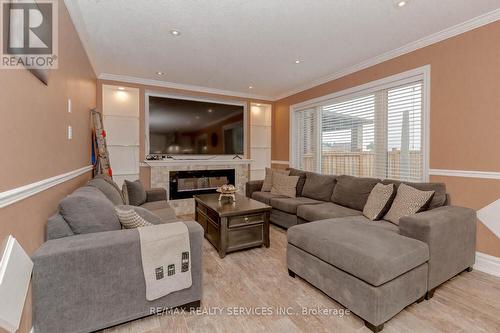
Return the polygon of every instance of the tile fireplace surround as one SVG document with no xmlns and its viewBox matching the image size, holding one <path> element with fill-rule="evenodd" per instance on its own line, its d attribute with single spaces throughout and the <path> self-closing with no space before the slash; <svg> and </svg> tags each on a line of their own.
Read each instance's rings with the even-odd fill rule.
<svg viewBox="0 0 500 333">
<path fill-rule="evenodd" d="M 238 194 L 245 195 L 245 185 L 249 178 L 249 167 L 251 160 L 245 159 L 227 160 L 229 159 L 208 159 L 204 160 L 175 160 L 153 161 L 145 161 L 145 163 L 151 167 L 151 187 L 158 187 L 165 188 L 167 192 L 167 198 L 170 198 L 169 187 L 170 171 L 182 171 L 205 170 L 214 170 L 235 169 L 235 184 Z M 195 209 L 193 197 L 186 199 L 169 200 L 170 205 L 175 211 L 177 215 L 193 214 Z"/>
</svg>

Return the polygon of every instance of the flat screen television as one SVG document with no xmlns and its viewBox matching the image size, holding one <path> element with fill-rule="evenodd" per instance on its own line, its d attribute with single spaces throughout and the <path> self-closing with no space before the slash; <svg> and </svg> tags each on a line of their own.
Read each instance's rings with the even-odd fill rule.
<svg viewBox="0 0 500 333">
<path fill-rule="evenodd" d="M 211 155 L 240 155 L 244 153 L 244 107 L 240 105 L 234 105 L 200 101 L 171 98 L 153 96 L 149 96 L 149 154 L 159 154 L 174 155 L 179 154 L 200 155 L 204 154 Z"/>
</svg>

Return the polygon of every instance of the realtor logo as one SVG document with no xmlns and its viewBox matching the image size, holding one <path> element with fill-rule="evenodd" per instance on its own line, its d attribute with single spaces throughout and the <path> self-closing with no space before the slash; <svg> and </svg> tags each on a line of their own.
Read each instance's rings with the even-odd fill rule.
<svg viewBox="0 0 500 333">
<path fill-rule="evenodd" d="M 2 30 L 0 35 L 2 48 L 0 68 L 15 68 L 44 69 L 57 68 L 57 47 L 58 41 L 57 30 L 58 26 L 57 13 L 57 1 L 50 0 L 22 1 L 10 1 L 2 0 L 1 3 Z"/>
</svg>

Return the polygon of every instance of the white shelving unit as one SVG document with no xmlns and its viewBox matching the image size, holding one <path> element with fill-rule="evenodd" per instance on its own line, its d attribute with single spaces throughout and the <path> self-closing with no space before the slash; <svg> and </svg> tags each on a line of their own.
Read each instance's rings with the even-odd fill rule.
<svg viewBox="0 0 500 333">
<path fill-rule="evenodd" d="M 250 157 L 252 161 L 250 167 L 250 180 L 255 180 L 264 179 L 265 173 L 265 168 L 271 166 L 271 130 L 272 120 L 271 113 L 272 107 L 268 104 L 253 104 L 252 102 L 250 110 Z"/>
<path fill-rule="evenodd" d="M 139 178 L 139 89 L 121 87 L 109 85 L 103 85 L 102 91 L 103 105 L 103 124 L 107 134 L 106 140 L 110 158 L 111 167 L 113 171 L 113 178 L 120 187 L 124 180 L 135 180 Z"/>
</svg>

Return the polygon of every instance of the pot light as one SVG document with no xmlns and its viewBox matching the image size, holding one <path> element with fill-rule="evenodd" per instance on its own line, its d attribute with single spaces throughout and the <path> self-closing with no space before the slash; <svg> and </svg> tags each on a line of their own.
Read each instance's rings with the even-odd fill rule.
<svg viewBox="0 0 500 333">
<path fill-rule="evenodd" d="M 123 91 L 126 89 L 123 87 L 118 87 L 118 90 Z"/>
<path fill-rule="evenodd" d="M 253 86 L 249 86 L 248 89 L 253 89 Z"/>
<path fill-rule="evenodd" d="M 174 36 L 179 36 L 181 34 L 179 30 L 176 30 L 174 29 L 170 31 L 170 34 Z"/>
<path fill-rule="evenodd" d="M 300 64 L 301 62 L 301 60 L 297 59 L 295 60 L 295 64 Z"/>
<path fill-rule="evenodd" d="M 156 73 L 156 74 L 162 76 L 160 75 L 164 75 L 164 72 L 159 71 L 157 72 Z"/>
<path fill-rule="evenodd" d="M 406 1 L 402 0 L 397 2 L 397 6 L 401 8 L 402 7 L 404 7 L 407 3 Z"/>
</svg>

